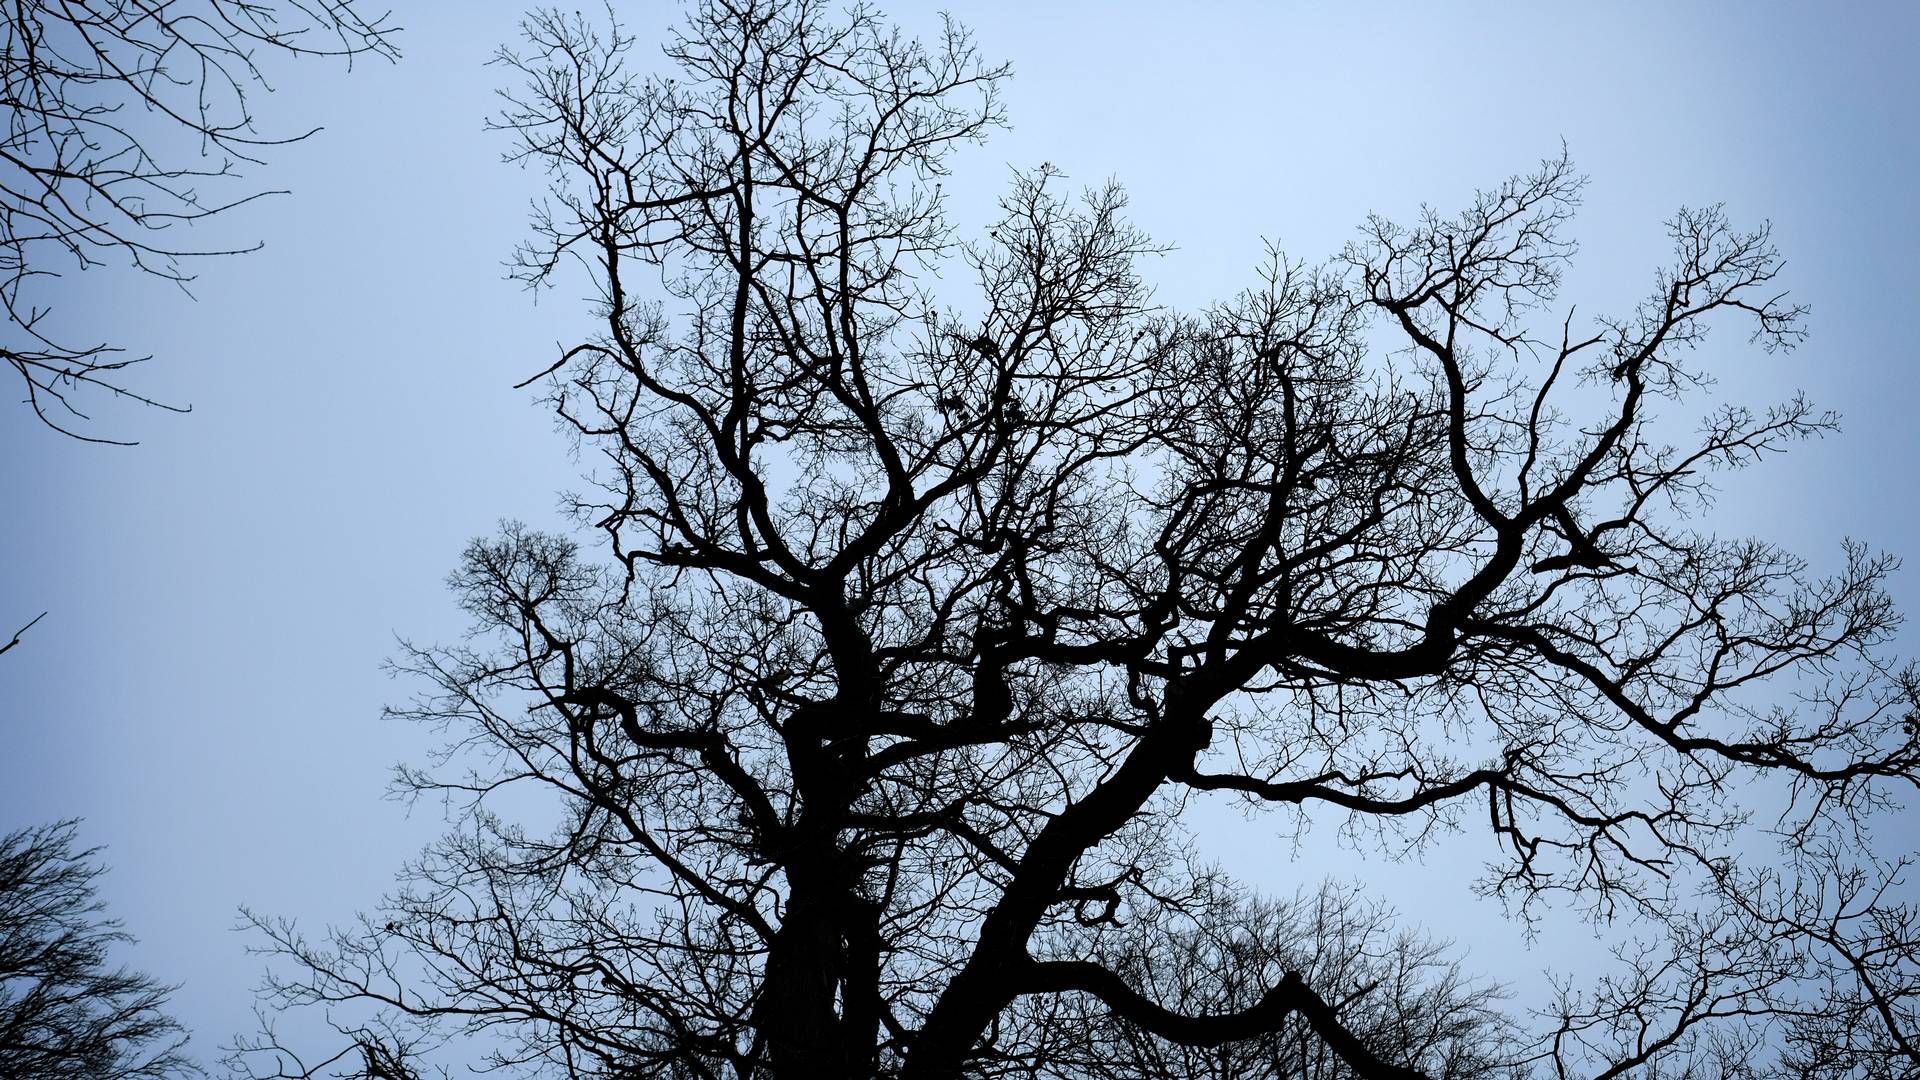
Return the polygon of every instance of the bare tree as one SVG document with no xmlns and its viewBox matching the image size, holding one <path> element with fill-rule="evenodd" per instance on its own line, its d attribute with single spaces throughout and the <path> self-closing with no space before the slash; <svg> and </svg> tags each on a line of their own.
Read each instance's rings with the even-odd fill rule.
<svg viewBox="0 0 1920 1080">
<path fill-rule="evenodd" d="M 111 967 L 111 952 L 131 939 L 116 922 L 102 918 L 103 905 L 96 899 L 95 880 L 105 871 L 97 860 L 97 849 L 75 850 L 75 821 L 19 830 L 0 837 L 0 1076 L 46 1080 L 158 1080 L 200 1074 L 183 1053 L 188 1035 L 164 1010 L 172 989 L 139 972 Z"/>
<path fill-rule="evenodd" d="M 436 767 L 402 772 L 405 790 L 452 800 L 460 828 L 422 857 L 383 911 L 315 942 L 270 919 L 258 923 L 294 964 L 269 986 L 275 1005 L 366 1009 L 438 1039 L 474 1038 L 498 1063 L 566 1077 L 1087 1076 L 1281 1046 L 1336 1073 L 1379 1078 L 1508 1071 L 1702 1076 L 1914 1068 L 1916 945 L 1869 830 L 1920 778 L 1915 675 L 1883 654 L 1899 619 L 1881 586 L 1895 561 L 1852 544 L 1829 576 L 1772 544 L 1705 531 L 1714 472 L 1751 466 L 1835 424 L 1800 398 L 1758 411 L 1716 402 L 1695 346 L 1714 324 L 1738 325 L 1767 353 L 1800 343 L 1804 311 L 1783 299 L 1767 229 L 1740 230 L 1716 207 L 1672 219 L 1673 260 L 1637 310 L 1583 327 L 1554 307 L 1582 182 L 1564 156 L 1408 226 L 1373 218 L 1344 252 L 1317 266 L 1275 255 L 1249 291 L 1194 316 L 1155 310 L 1137 264 L 1152 251 L 1111 185 L 1073 196 L 1048 166 L 1018 178 L 984 240 L 956 241 L 939 182 L 950 151 L 995 129 L 1004 77 L 951 22 L 930 44 L 813 0 L 706 0 L 664 49 L 673 77 L 635 72 L 624 32 L 555 12 L 530 18 L 502 125 L 555 183 L 520 265 L 534 283 L 577 265 L 599 286 L 598 328 L 544 372 L 553 405 L 596 467 L 574 508 L 608 553 L 515 526 L 471 546 L 452 582 L 478 629 L 462 646 L 410 650 L 401 666 L 433 689 L 397 714 L 452 734 Z M 1480 886 L 1527 921 L 1549 902 L 1582 912 L 1616 942 L 1621 965 L 1519 1008 L 1510 1039 L 1488 998 L 1420 943 L 1266 909 L 1219 903 L 1232 883 L 1193 856 L 1181 809 L 1201 792 L 1283 816 L 1317 814 L 1401 854 L 1477 821 L 1504 854 Z M 1804 856 L 1820 850 L 1869 874 L 1823 886 Z M 927 290 L 965 273 L 979 288 L 948 308 Z M 1748 811 L 1775 805 L 1776 859 Z"/>
<path fill-rule="evenodd" d="M 238 167 L 258 163 L 266 150 L 313 134 L 270 135 L 257 130 L 250 95 L 268 88 L 259 55 L 394 56 L 393 27 L 352 0 L 7 0 L 0 30 L 0 299 L 8 320 L 0 356 L 21 377 L 27 403 L 47 426 L 86 441 L 116 441 L 83 429 L 89 398 L 116 397 L 184 412 L 131 389 L 122 374 L 141 358 L 110 342 L 71 342 L 51 332 L 38 279 L 118 262 L 185 287 L 193 259 L 253 249 L 199 246 L 184 235 L 194 224 L 275 192 L 238 190 Z"/>
</svg>

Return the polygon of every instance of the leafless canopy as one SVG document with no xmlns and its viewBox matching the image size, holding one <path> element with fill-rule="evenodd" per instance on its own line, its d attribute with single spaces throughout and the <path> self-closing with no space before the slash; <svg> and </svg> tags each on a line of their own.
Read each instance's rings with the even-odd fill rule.
<svg viewBox="0 0 1920 1080">
<path fill-rule="evenodd" d="M 76 822 L 64 822 L 0 835 L 0 1076 L 46 1080 L 165 1080 L 199 1074 L 183 1053 L 186 1033 L 164 1010 L 172 989 L 139 972 L 111 967 L 112 951 L 131 938 L 115 922 L 105 919 L 95 893 L 95 881 L 103 871 L 95 851 L 75 849 Z"/>
<path fill-rule="evenodd" d="M 1920 777 L 1913 673 L 1882 655 L 1899 621 L 1881 587 L 1894 561 L 1854 544 L 1826 576 L 1773 544 L 1707 532 L 1714 473 L 1751 466 L 1835 424 L 1803 399 L 1756 410 L 1716 403 L 1696 345 L 1718 324 L 1770 353 L 1801 342 L 1803 312 L 1782 297 L 1770 238 L 1707 207 L 1672 219 L 1673 259 L 1635 311 L 1590 323 L 1555 305 L 1582 181 L 1563 156 L 1411 225 L 1371 219 L 1347 250 L 1316 266 L 1275 255 L 1246 292 L 1194 316 L 1155 310 L 1137 266 L 1154 246 L 1126 223 L 1116 187 L 1076 193 L 1048 166 L 1017 178 L 984 239 L 955 241 L 940 184 L 951 151 L 998 126 L 1004 77 L 957 25 L 915 42 L 872 13 L 803 0 L 706 0 L 665 48 L 673 78 L 637 73 L 623 32 L 568 14 L 531 17 L 502 125 L 555 183 L 520 265 L 536 283 L 578 265 L 599 285 L 598 328 L 544 373 L 553 404 L 594 464 L 594 492 L 575 501 L 611 554 L 515 526 L 472 545 L 452 582 L 479 630 L 464 646 L 412 651 L 402 666 L 436 689 L 399 714 L 449 732 L 446 758 L 402 783 L 462 807 L 457 833 L 424 856 L 383 912 L 319 941 L 261 922 L 294 963 L 272 987 L 279 1004 L 376 1008 L 426 1061 L 436 1040 L 476 1037 L 499 1059 L 570 1077 L 1187 1076 L 1225 1060 L 1231 1075 L 1905 1075 L 1920 1067 L 1916 925 L 1897 884 L 1904 865 L 1867 831 Z M 1548 903 L 1586 912 L 1619 941 L 1620 968 L 1514 1006 L 1350 890 L 1263 900 L 1195 856 L 1180 811 L 1198 792 L 1238 798 L 1281 819 L 1312 812 L 1406 852 L 1453 828 L 1485 829 L 1504 854 L 1482 885 L 1525 919 Z M 303 1074 L 270 1052 L 249 1059 L 264 1073 Z"/>
<path fill-rule="evenodd" d="M 139 358 L 108 342 L 73 342 L 47 329 L 48 309 L 40 279 L 117 262 L 185 286 L 193 259 L 240 250 L 198 245 L 188 235 L 196 223 L 274 192 L 238 190 L 238 167 L 258 163 L 265 149 L 313 134 L 271 135 L 257 130 L 249 96 L 268 87 L 258 62 L 264 53 L 334 56 L 394 55 L 391 27 L 356 0 L 7 0 L 0 8 L 0 118 L 0 302 L 8 319 L 0 356 L 22 379 L 27 402 L 42 421 L 61 432 L 92 441 L 114 441 L 83 430 L 88 399 L 113 396 L 175 409 L 127 388 L 121 373 Z"/>
</svg>

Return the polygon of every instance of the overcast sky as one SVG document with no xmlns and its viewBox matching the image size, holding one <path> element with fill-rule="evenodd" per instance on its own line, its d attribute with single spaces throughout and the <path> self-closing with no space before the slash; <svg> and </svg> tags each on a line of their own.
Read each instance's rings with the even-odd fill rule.
<svg viewBox="0 0 1920 1080">
<path fill-rule="evenodd" d="M 0 665 L 0 827 L 84 816 L 84 839 L 109 846 L 106 898 L 141 940 L 135 961 L 184 985 L 175 1003 L 202 1056 L 246 1026 L 260 966 L 231 927 L 242 902 L 318 926 L 372 904 L 438 820 L 383 799 L 389 766 L 421 754 L 422 738 L 378 715 L 412 689 L 380 672 L 397 639 L 449 640 L 462 624 L 442 581 L 464 543 L 505 517 L 548 523 L 576 468 L 531 393 L 510 389 L 588 328 L 586 306 L 564 291 L 535 299 L 503 276 L 540 177 L 499 163 L 505 140 L 482 129 L 503 73 L 483 61 L 515 32 L 519 3 L 396 0 L 403 62 L 280 67 L 258 111 L 272 129 L 327 128 L 254 173 L 260 186 L 293 190 L 226 223 L 267 243 L 257 255 L 201 265 L 194 298 L 130 274 L 69 278 L 60 302 L 68 326 L 155 354 L 137 386 L 193 413 L 109 412 L 102 419 L 143 443 L 131 450 L 80 445 L 39 428 L 19 406 L 0 416 L 0 622 L 51 612 Z M 1628 310 L 1668 255 L 1661 223 L 1680 206 L 1724 201 L 1737 224 L 1772 220 L 1794 296 L 1813 307 L 1810 342 L 1794 356 L 1765 357 L 1730 334 L 1712 343 L 1725 396 L 1762 405 L 1799 388 L 1846 415 L 1845 433 L 1729 486 L 1716 529 L 1766 535 L 1831 566 L 1843 536 L 1920 555 L 1920 515 L 1911 496 L 1920 440 L 1910 414 L 1920 395 L 1910 321 L 1920 295 L 1916 65 L 1920 4 L 1074 4 L 992 1 L 956 6 L 988 54 L 1012 61 L 1011 131 L 960 157 L 946 186 L 963 220 L 983 220 L 1012 167 L 1051 162 L 1080 182 L 1123 181 L 1136 223 L 1178 249 L 1146 269 L 1165 305 L 1188 310 L 1251 284 L 1266 238 L 1311 261 L 1336 252 L 1369 210 L 1409 219 L 1425 201 L 1445 211 L 1566 145 L 1592 182 L 1574 232 L 1583 249 L 1561 297 L 1589 315 Z M 1251 825 L 1210 833 L 1212 848 L 1273 886 L 1378 870 L 1319 849 L 1304 866 Z M 1419 911 L 1473 947 L 1508 931 L 1437 903 Z M 1401 868 L 1397 880 L 1462 879 L 1474 862 L 1469 857 Z M 655 41 L 670 5 L 622 2 L 635 30 Z M 1481 949 L 1474 968 L 1537 968 L 1545 958 Z M 1920 609 L 1920 577 L 1894 583 L 1907 610 Z M 892 13 L 914 26 L 930 15 L 900 3 Z"/>
</svg>

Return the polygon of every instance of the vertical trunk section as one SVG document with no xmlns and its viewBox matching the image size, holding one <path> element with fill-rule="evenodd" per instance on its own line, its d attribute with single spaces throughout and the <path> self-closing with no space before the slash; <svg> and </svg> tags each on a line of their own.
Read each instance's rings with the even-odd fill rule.
<svg viewBox="0 0 1920 1080">
<path fill-rule="evenodd" d="M 789 873 L 793 884 L 782 925 L 770 948 L 756 1021 L 765 1039 L 773 1076 L 781 1080 L 841 1076 L 841 1018 L 835 1007 L 844 966 L 838 927 L 828 897 L 821 895 L 812 871 L 795 867 Z"/>
</svg>

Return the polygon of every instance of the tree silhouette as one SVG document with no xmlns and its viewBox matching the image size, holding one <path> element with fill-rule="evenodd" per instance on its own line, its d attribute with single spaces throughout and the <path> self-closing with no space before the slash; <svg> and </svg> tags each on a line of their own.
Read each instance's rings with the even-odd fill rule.
<svg viewBox="0 0 1920 1080">
<path fill-rule="evenodd" d="M 1049 165 L 1017 178 L 985 240 L 956 240 L 939 183 L 950 151 L 998 127 L 1004 77 L 951 21 L 931 43 L 810 0 L 707 0 L 665 46 L 673 78 L 636 73 L 628 35 L 567 14 L 532 16 L 501 125 L 554 183 L 518 266 L 536 284 L 576 266 L 598 285 L 597 329 L 539 376 L 594 468 L 573 509 L 608 552 L 514 525 L 470 547 L 452 583 L 478 630 L 464 645 L 409 650 L 400 666 L 434 689 L 396 714 L 450 733 L 437 766 L 402 771 L 404 789 L 451 800 L 460 828 L 424 855 L 383 911 L 315 942 L 268 918 L 256 922 L 294 963 L 269 985 L 277 1006 L 363 1007 L 439 1040 L 473 1035 L 498 1062 L 573 1077 L 1182 1077 L 1204 1067 L 1378 1077 L 1552 1073 L 1901 1075 L 1915 1068 L 1916 946 L 1898 872 L 1867 831 L 1920 777 L 1914 672 L 1884 655 L 1899 618 L 1881 587 L 1895 561 L 1850 543 L 1830 576 L 1774 545 L 1705 531 L 1712 479 L 1833 429 L 1834 418 L 1800 399 L 1757 411 L 1715 402 L 1696 347 L 1713 323 L 1740 325 L 1765 353 L 1797 345 L 1804 312 L 1783 299 L 1767 229 L 1739 230 L 1718 208 L 1683 210 L 1670 223 L 1675 258 L 1637 310 L 1584 327 L 1554 306 L 1582 181 L 1563 155 L 1478 195 L 1458 215 L 1369 221 L 1343 253 L 1314 266 L 1275 253 L 1251 289 L 1196 316 L 1157 311 L 1137 267 L 1154 245 L 1126 223 L 1117 187 L 1072 193 Z M 1552 903 L 1589 915 L 1615 941 L 1621 966 L 1502 1015 L 1496 993 L 1352 893 L 1323 918 L 1249 894 L 1195 854 L 1181 811 L 1200 792 L 1283 815 L 1328 815 L 1405 853 L 1476 821 L 1503 853 L 1480 887 L 1528 920 Z"/>
<path fill-rule="evenodd" d="M 393 28 L 352 0 L 12 0 L 0 26 L 0 303 L 8 320 L 0 356 L 21 378 L 28 405 L 45 425 L 85 441 L 118 441 L 82 429 L 88 398 L 117 397 L 184 412 L 134 391 L 123 380 L 124 369 L 141 359 L 108 342 L 72 343 L 46 329 L 49 308 L 35 287 L 38 279 L 116 262 L 185 286 L 193 259 L 249 249 L 199 246 L 182 235 L 197 223 L 274 192 L 228 193 L 241 165 L 258 163 L 267 148 L 306 138 L 312 131 L 277 137 L 257 131 L 249 94 L 268 89 L 258 55 L 394 56 Z"/>
<path fill-rule="evenodd" d="M 114 922 L 101 918 L 103 905 L 95 899 L 95 881 L 104 871 L 94 850 L 75 850 L 75 821 L 19 830 L 0 837 L 0 1076 L 46 1080 L 158 1080 L 199 1074 L 182 1052 L 187 1033 L 163 1011 L 172 989 L 143 974 L 109 966 L 112 949 L 132 939 Z"/>
</svg>

